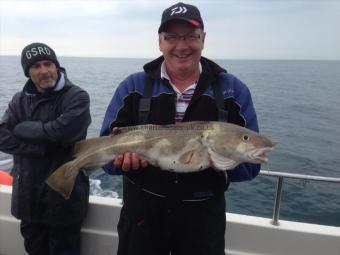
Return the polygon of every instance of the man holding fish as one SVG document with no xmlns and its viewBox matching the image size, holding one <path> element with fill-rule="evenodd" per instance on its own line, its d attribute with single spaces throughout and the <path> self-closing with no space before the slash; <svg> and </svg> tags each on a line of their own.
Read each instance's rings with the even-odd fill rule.
<svg viewBox="0 0 340 255">
<path fill-rule="evenodd" d="M 104 167 L 111 174 L 123 174 L 123 206 L 118 226 L 119 240 L 118 255 L 152 254 L 156 255 L 167 254 L 186 255 L 190 254 L 215 255 L 225 254 L 224 247 L 225 242 L 224 238 L 226 222 L 224 193 L 231 182 L 251 180 L 259 173 L 261 163 L 266 161 L 264 154 L 275 146 L 269 140 L 263 141 L 263 137 L 259 136 L 260 144 L 249 140 L 253 148 L 260 146 L 262 150 L 255 153 L 258 157 L 249 163 L 239 162 L 234 158 L 227 158 L 219 154 L 217 147 L 226 144 L 237 151 L 242 147 L 241 143 L 251 139 L 254 134 L 244 130 L 240 133 L 231 128 L 229 137 L 228 132 L 214 140 L 215 145 L 198 153 L 194 148 L 200 144 L 207 144 L 210 135 L 220 128 L 218 122 L 204 124 L 198 122 L 204 131 L 197 135 L 197 129 L 182 135 L 176 125 L 167 128 L 173 134 L 158 140 L 152 146 L 158 162 L 150 162 L 150 157 L 141 156 L 137 147 L 130 147 L 130 151 L 116 155 L 113 163 Z M 201 56 L 204 45 L 206 34 L 200 12 L 195 6 L 182 3 L 178 3 L 164 10 L 158 31 L 159 39 L 159 46 L 162 56 L 145 65 L 143 72 L 133 74 L 125 79 L 118 87 L 108 107 L 101 131 L 101 135 L 109 135 L 112 131 L 124 134 L 124 128 L 120 132 L 118 127 L 130 126 L 147 123 L 160 125 L 178 123 L 185 126 L 181 130 L 185 130 L 189 121 L 224 121 L 258 132 L 258 124 L 249 89 L 238 79 L 210 60 Z M 183 164 L 178 168 L 171 151 L 181 153 L 176 159 L 182 158 L 184 163 L 190 164 L 201 155 L 207 155 L 209 164 L 197 165 L 197 169 L 188 173 L 181 171 Z M 239 134 L 239 140 L 232 137 L 235 133 Z M 165 135 L 163 128 L 159 127 L 160 133 Z M 141 131 L 135 137 L 144 136 Z M 144 151 L 151 146 L 145 145 Z M 173 148 L 165 150 L 161 148 Z"/>
<path fill-rule="evenodd" d="M 75 159 L 58 168 L 46 181 L 50 186 L 68 199 L 72 193 L 75 178 L 81 170 L 90 171 L 102 165 L 109 174 L 123 174 L 123 205 L 118 226 L 119 242 L 118 255 L 186 255 L 190 254 L 213 255 L 224 255 L 224 237 L 226 224 L 224 193 L 231 182 L 251 180 L 259 173 L 260 164 L 268 161 L 265 153 L 273 149 L 274 145 L 270 140 L 258 133 L 258 124 L 249 89 L 238 79 L 210 60 L 201 56 L 205 40 L 204 24 L 199 11 L 195 6 L 182 3 L 178 3 L 164 10 L 158 31 L 159 39 L 159 47 L 163 55 L 144 66 L 144 71 L 130 75 L 118 87 L 107 109 L 101 131 L 102 137 L 89 139 L 78 142 L 75 149 Z"/>
</svg>

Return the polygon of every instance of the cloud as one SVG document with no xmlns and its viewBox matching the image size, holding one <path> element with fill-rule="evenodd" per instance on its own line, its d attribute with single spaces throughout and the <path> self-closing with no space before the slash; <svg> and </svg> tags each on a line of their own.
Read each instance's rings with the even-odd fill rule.
<svg viewBox="0 0 340 255">
<path fill-rule="evenodd" d="M 62 1 L 53 1 L 49 0 L 43 1 L 15 1 L 1 0 L 1 7 L 4 11 L 0 13 L 5 17 L 9 17 L 14 16 L 22 18 L 38 19 L 47 18 L 61 17 L 65 18 L 70 17 L 90 17 L 102 15 L 115 13 L 118 9 L 119 2 L 115 1 Z"/>
<path fill-rule="evenodd" d="M 159 25 L 162 11 L 175 2 L 168 0 L 157 1 L 147 0 L 85 0 L 81 1 L 49 0 L 42 1 L 0 0 L 0 54 L 18 55 L 26 44 L 36 41 L 45 42 L 58 49 L 59 54 L 77 56 L 136 57 L 153 57 L 159 54 L 157 42 L 157 29 Z M 335 0 L 318 1 L 242 0 L 198 0 L 194 1 L 186 1 L 199 7 L 204 20 L 207 33 L 204 55 L 213 58 L 297 58 L 340 59 L 340 18 L 340 2 Z"/>
</svg>

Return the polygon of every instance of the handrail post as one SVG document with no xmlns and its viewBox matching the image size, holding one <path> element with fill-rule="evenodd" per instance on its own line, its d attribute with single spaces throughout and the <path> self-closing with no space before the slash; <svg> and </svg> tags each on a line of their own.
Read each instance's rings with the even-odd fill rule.
<svg viewBox="0 0 340 255">
<path fill-rule="evenodd" d="M 279 176 L 278 179 L 277 187 L 276 192 L 275 202 L 274 206 L 273 217 L 271 223 L 273 225 L 274 225 L 278 226 L 279 224 L 278 220 L 279 218 L 280 205 L 281 199 L 282 190 L 283 182 L 283 176 Z"/>
</svg>

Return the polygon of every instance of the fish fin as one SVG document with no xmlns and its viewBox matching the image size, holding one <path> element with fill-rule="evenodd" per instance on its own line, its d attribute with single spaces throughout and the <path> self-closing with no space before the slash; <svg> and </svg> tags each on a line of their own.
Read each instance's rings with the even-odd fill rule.
<svg viewBox="0 0 340 255">
<path fill-rule="evenodd" d="M 66 200 L 69 199 L 70 196 L 74 187 L 74 184 L 77 176 L 79 172 L 79 170 L 73 166 L 73 161 L 69 161 L 71 162 L 66 163 L 57 169 L 47 178 L 45 182 L 54 190 L 61 194 Z"/>
<path fill-rule="evenodd" d="M 123 133 L 124 132 L 122 128 L 116 127 L 114 127 L 111 132 L 110 135 L 111 136 L 117 135 Z"/>
<path fill-rule="evenodd" d="M 224 157 L 219 154 L 215 152 L 209 148 L 208 151 L 209 157 L 211 161 L 212 166 L 216 169 L 219 170 L 230 170 L 235 168 L 237 164 L 237 162 L 229 158 Z"/>
<path fill-rule="evenodd" d="M 142 127 L 145 127 L 142 125 L 138 126 L 134 126 L 120 127 L 113 127 L 113 128 L 110 133 L 109 136 L 114 136 L 124 133 L 132 131 L 138 131 L 140 129 L 144 130 L 143 129 Z"/>
<path fill-rule="evenodd" d="M 182 164 L 189 164 L 191 161 L 193 157 L 194 153 L 194 151 L 192 150 L 187 152 L 186 152 L 179 157 L 179 162 Z"/>
<path fill-rule="evenodd" d="M 182 164 L 188 165 L 191 164 L 198 164 L 202 159 L 202 155 L 201 155 L 199 150 L 191 150 L 187 152 L 186 152 L 179 157 L 179 162 Z"/>
</svg>

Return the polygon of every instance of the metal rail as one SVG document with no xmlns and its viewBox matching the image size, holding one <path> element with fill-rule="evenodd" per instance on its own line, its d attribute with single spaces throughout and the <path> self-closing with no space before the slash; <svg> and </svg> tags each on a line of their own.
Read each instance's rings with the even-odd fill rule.
<svg viewBox="0 0 340 255">
<path fill-rule="evenodd" d="M 264 170 L 261 170 L 259 174 L 262 176 L 266 176 L 278 178 L 274 205 L 273 212 L 273 218 L 272 216 L 271 224 L 275 225 L 279 225 L 279 214 L 280 210 L 281 202 L 282 191 L 284 178 L 296 179 L 301 180 L 328 182 L 333 183 L 339 183 L 340 185 L 340 178 L 331 177 L 317 176 L 309 175 L 297 174 L 285 172 L 280 172 Z M 12 163 L 12 159 L 8 159 L 4 160 L 0 160 L 0 166 L 3 166 Z"/>
<path fill-rule="evenodd" d="M 278 179 L 276 192 L 272 219 L 271 224 L 275 225 L 279 225 L 279 216 L 281 200 L 282 190 L 284 177 L 285 178 L 313 181 L 329 182 L 334 183 L 339 183 L 340 185 L 340 178 L 331 177 L 317 176 L 310 175 L 296 174 L 284 172 L 280 172 L 264 170 L 260 170 L 260 175 L 265 176 L 274 177 Z"/>
</svg>

